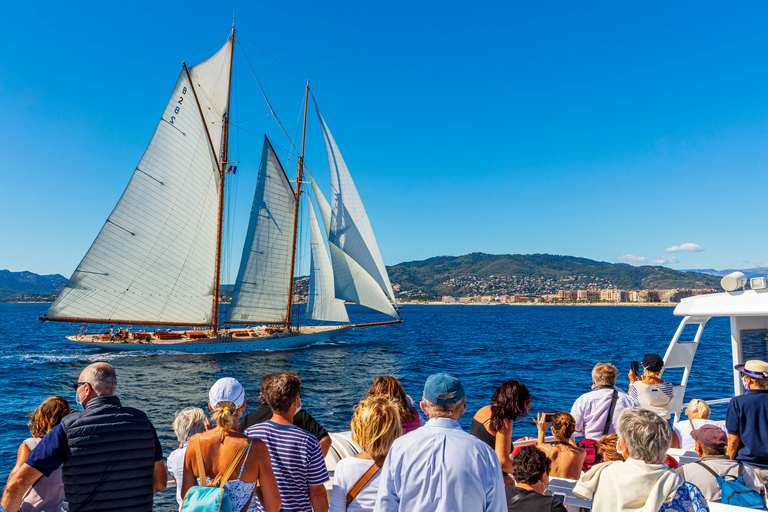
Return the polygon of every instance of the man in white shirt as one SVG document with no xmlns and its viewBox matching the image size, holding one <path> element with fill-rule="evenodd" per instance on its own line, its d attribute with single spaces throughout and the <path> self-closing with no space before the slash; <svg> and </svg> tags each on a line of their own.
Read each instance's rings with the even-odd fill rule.
<svg viewBox="0 0 768 512">
<path fill-rule="evenodd" d="M 429 377 L 425 384 L 421 408 L 430 419 L 425 425 L 397 439 L 393 444 L 381 470 L 378 493 L 374 512 L 418 511 L 423 512 L 507 512 L 505 489 L 499 460 L 495 452 L 487 445 L 461 428 L 457 420 L 467 409 L 465 392 L 460 381 L 452 376 L 441 373 Z"/>
<path fill-rule="evenodd" d="M 615 432 L 615 427 L 621 412 L 625 409 L 638 406 L 636 402 L 626 393 L 615 387 L 618 371 L 616 367 L 609 361 L 596 364 L 592 371 L 592 391 L 582 395 L 574 402 L 571 412 L 576 421 L 576 437 L 583 437 L 590 440 L 599 440 L 602 436 Z M 605 428 L 614 393 L 617 395 L 611 422 L 606 432 Z"/>
</svg>

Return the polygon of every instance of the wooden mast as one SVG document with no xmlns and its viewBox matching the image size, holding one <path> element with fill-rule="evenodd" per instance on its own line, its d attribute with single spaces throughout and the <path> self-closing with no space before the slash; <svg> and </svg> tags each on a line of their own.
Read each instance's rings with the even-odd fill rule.
<svg viewBox="0 0 768 512">
<path fill-rule="evenodd" d="M 296 184 L 295 197 L 294 220 L 293 247 L 291 261 L 290 281 L 286 322 L 286 328 L 291 329 L 291 318 L 294 283 L 295 258 L 297 241 L 299 208 L 300 204 L 301 186 L 303 179 L 303 167 L 306 137 L 307 116 L 308 108 L 309 81 L 307 81 L 305 92 L 305 107 L 303 123 L 302 144 L 301 153 L 298 163 Z"/>
<path fill-rule="evenodd" d="M 226 168 L 228 161 L 228 145 L 229 115 L 231 95 L 232 67 L 235 31 L 233 20 L 233 26 L 231 36 L 230 67 L 228 82 L 227 106 L 223 118 L 222 142 L 220 158 L 220 167 L 219 171 L 220 175 L 218 212 L 217 234 L 214 297 L 212 315 L 212 330 L 215 336 L 218 331 L 218 315 L 220 296 L 220 283 L 223 229 L 224 199 L 224 195 Z"/>
</svg>

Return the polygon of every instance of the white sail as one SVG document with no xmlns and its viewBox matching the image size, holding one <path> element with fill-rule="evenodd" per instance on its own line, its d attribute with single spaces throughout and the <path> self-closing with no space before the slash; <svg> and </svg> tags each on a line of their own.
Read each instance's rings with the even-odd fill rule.
<svg viewBox="0 0 768 512">
<path fill-rule="evenodd" d="M 318 223 L 311 200 L 308 199 L 310 231 L 311 259 L 311 267 L 308 299 L 307 303 L 306 318 L 321 321 L 350 322 L 343 301 L 335 297 L 333 273 L 331 262 L 326 249 L 323 236 Z"/>
<path fill-rule="evenodd" d="M 340 152 L 323 118 L 316 101 L 315 105 L 325 142 L 331 175 L 332 203 L 332 214 L 330 224 L 329 241 L 350 257 L 372 277 L 395 303 L 395 296 L 368 217 L 351 176 Z"/>
<path fill-rule="evenodd" d="M 177 323 L 192 325 L 211 323 L 215 273 L 219 175 L 216 158 L 212 151 L 186 70 L 183 70 L 152 138 L 126 189 L 95 240 L 62 292 L 47 312 L 47 317 L 168 324 Z M 226 80 L 220 87 L 228 87 Z"/>
<path fill-rule="evenodd" d="M 313 189 L 313 192 L 317 200 L 326 233 L 330 233 L 331 219 L 331 207 L 314 179 L 310 173 L 306 171 L 307 176 L 308 176 Z"/>
<path fill-rule="evenodd" d="M 365 270 L 333 243 L 329 242 L 330 251 L 333 264 L 333 274 L 336 297 L 340 299 L 360 304 L 398 319 L 398 315 L 379 285 Z"/>
<path fill-rule="evenodd" d="M 296 200 L 293 189 L 266 136 L 246 239 L 231 305 L 227 315 L 227 322 L 266 323 L 281 323 L 287 320 L 293 246 L 295 207 Z"/>
<path fill-rule="evenodd" d="M 206 125 L 212 141 L 215 156 L 219 160 L 221 148 L 223 125 L 223 117 L 227 109 L 229 94 L 230 73 L 233 41 L 231 35 L 225 45 L 213 56 L 207 60 L 190 68 L 189 71 Z"/>
</svg>

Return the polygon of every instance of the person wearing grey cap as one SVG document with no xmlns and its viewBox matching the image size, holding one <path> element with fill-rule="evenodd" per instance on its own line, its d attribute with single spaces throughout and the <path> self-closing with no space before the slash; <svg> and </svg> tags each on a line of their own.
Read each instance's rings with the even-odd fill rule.
<svg viewBox="0 0 768 512">
<path fill-rule="evenodd" d="M 754 466 L 764 485 L 768 485 L 768 363 L 758 360 L 751 360 L 743 364 L 737 365 L 733 368 L 740 372 L 745 389 L 745 393 L 732 399 L 729 404 L 726 414 L 726 428 L 728 435 L 727 454 L 731 458 Z"/>
<path fill-rule="evenodd" d="M 708 502 L 721 502 L 721 489 L 716 477 L 729 475 L 735 477 L 741 473 L 745 485 L 759 493 L 765 499 L 765 489 L 754 469 L 748 465 L 732 460 L 726 455 L 727 437 L 726 433 L 716 425 L 704 424 L 703 426 L 692 431 L 691 435 L 695 441 L 695 451 L 701 456 L 701 461 L 683 465 L 675 471 L 686 480 L 699 488 Z"/>
<path fill-rule="evenodd" d="M 507 512 L 506 496 L 500 463 L 493 449 L 477 438 L 467 433 L 460 427 L 458 420 L 467 408 L 465 391 L 458 378 L 443 373 L 430 376 L 426 381 L 420 407 L 430 420 L 424 426 L 397 439 L 393 444 L 381 470 L 380 482 L 374 512 L 388 512 L 417 510 L 421 512 L 470 512 L 479 511 Z"/>
</svg>

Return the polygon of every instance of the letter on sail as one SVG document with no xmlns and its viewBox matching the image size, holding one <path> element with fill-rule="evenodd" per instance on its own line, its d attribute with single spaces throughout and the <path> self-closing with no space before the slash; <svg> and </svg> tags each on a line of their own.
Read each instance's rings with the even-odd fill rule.
<svg viewBox="0 0 768 512">
<path fill-rule="evenodd" d="M 326 249 L 323 236 L 320 230 L 311 200 L 308 200 L 310 229 L 311 261 L 311 268 L 306 317 L 314 320 L 340 322 L 350 322 L 343 301 L 335 297 L 334 284 L 331 262 Z"/>
<path fill-rule="evenodd" d="M 165 324 L 205 325 L 211 322 L 215 273 L 219 175 L 217 162 L 185 68 L 178 80 L 153 136 L 126 189 L 96 239 L 59 296 L 47 312 L 48 317 Z M 207 94 L 222 97 L 227 95 L 228 83 L 225 79 Z"/>
<path fill-rule="evenodd" d="M 291 263 L 293 242 L 295 194 L 292 187 L 266 136 L 247 235 L 231 305 L 227 315 L 227 322 L 243 323 L 280 323 L 286 321 L 291 273 Z"/>
</svg>

